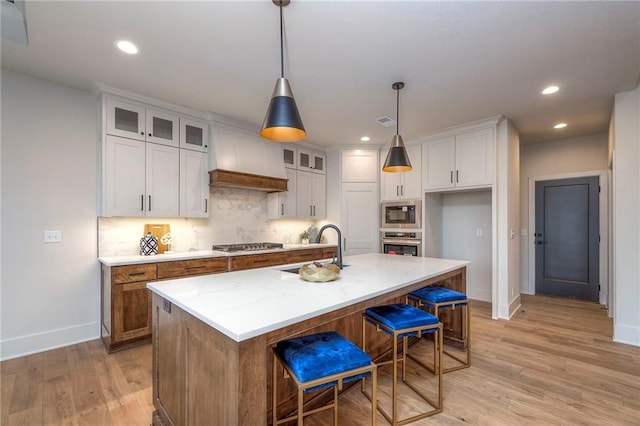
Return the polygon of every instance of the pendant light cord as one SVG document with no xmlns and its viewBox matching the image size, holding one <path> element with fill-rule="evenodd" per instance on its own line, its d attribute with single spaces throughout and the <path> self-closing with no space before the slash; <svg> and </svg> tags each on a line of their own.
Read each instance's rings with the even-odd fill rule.
<svg viewBox="0 0 640 426">
<path fill-rule="evenodd" d="M 282 2 L 280 2 L 280 7 L 279 5 L 280 13 L 280 39 L 281 61 L 281 78 L 284 78 L 284 64 L 283 43 L 283 17 Z"/>
<path fill-rule="evenodd" d="M 397 95 L 397 105 L 396 122 L 396 135 L 399 135 L 399 89 L 396 89 Z"/>
</svg>

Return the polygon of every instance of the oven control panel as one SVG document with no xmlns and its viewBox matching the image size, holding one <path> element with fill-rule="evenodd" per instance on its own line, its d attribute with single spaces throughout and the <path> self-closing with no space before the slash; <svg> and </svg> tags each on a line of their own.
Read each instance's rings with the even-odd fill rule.
<svg viewBox="0 0 640 426">
<path fill-rule="evenodd" d="M 394 231 L 381 231 L 381 239 L 398 239 L 417 240 L 421 240 L 421 232 L 408 232 L 402 231 L 398 232 Z"/>
</svg>

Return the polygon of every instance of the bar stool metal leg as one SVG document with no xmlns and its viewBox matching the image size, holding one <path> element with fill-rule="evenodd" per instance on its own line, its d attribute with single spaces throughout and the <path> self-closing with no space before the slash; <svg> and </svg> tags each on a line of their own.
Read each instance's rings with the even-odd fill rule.
<svg viewBox="0 0 640 426">
<path fill-rule="evenodd" d="M 404 425 L 424 418 L 442 412 L 442 372 L 438 370 L 435 374 L 438 378 L 437 401 L 428 397 L 408 379 L 406 370 L 407 358 L 416 359 L 408 353 L 408 337 L 412 336 L 421 337 L 423 333 L 434 333 L 434 351 L 436 359 L 441 361 L 442 349 L 442 325 L 435 316 L 412 306 L 404 304 L 394 304 L 367 309 L 363 317 L 363 350 L 366 350 L 366 335 L 367 323 L 375 327 L 377 331 L 383 331 L 392 338 L 392 356 L 391 360 L 376 363 L 379 366 L 391 364 L 392 370 L 391 390 L 392 408 L 390 416 L 378 403 L 378 411 L 394 426 Z M 399 419 L 398 403 L 399 399 L 398 380 L 398 363 L 402 363 L 402 370 L 400 374 L 400 378 L 404 384 L 430 405 L 433 409 L 404 419 Z M 398 355 L 398 339 L 402 339 L 402 356 Z M 371 400 L 373 398 L 367 394 L 363 383 L 362 392 Z M 402 321 L 397 321 L 397 313 L 401 313 Z M 419 365 L 426 366 L 421 361 Z"/>
</svg>

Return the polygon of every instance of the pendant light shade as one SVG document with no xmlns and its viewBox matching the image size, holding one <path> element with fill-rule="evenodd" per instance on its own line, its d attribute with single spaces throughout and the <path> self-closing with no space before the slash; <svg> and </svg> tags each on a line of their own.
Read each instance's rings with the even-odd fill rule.
<svg viewBox="0 0 640 426">
<path fill-rule="evenodd" d="M 289 82 L 284 76 L 283 39 L 283 16 L 282 7 L 287 6 L 291 0 L 273 0 L 273 3 L 280 8 L 280 25 L 281 77 L 276 81 L 276 85 L 270 102 L 267 110 L 260 134 L 264 138 L 274 141 L 281 142 L 294 142 L 302 140 L 306 137 L 306 132 L 299 113 L 297 107 Z"/>
<path fill-rule="evenodd" d="M 396 134 L 393 138 L 382 171 L 385 172 L 400 172 L 411 171 L 412 167 L 402 138 L 399 134 L 399 90 L 404 87 L 404 83 L 400 82 L 397 82 L 392 85 L 393 89 L 397 91 L 397 104 L 396 127 Z"/>
</svg>

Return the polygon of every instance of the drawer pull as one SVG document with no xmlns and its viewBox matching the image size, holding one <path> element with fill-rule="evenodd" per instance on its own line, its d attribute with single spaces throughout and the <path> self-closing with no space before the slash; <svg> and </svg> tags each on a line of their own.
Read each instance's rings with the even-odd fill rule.
<svg viewBox="0 0 640 426">
<path fill-rule="evenodd" d="M 202 266 L 188 266 L 184 268 L 188 270 L 196 269 L 200 269 L 205 268 L 205 265 L 200 265 Z"/>
<path fill-rule="evenodd" d="M 147 273 L 145 272 L 131 272 L 133 273 L 128 273 L 128 276 L 137 276 L 144 275 Z"/>
</svg>

